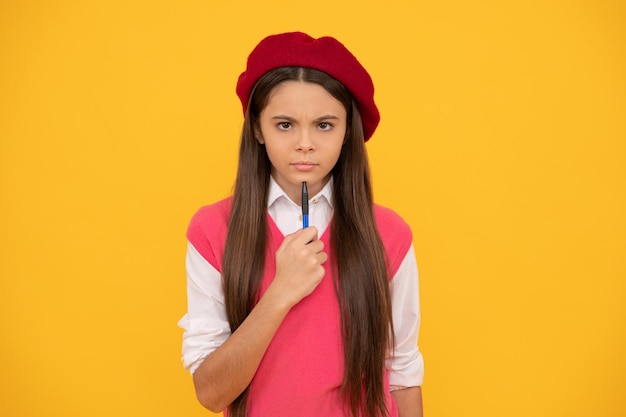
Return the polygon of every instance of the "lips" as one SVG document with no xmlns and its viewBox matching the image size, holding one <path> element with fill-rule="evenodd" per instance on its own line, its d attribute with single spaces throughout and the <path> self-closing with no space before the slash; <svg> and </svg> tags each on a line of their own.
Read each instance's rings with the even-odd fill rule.
<svg viewBox="0 0 626 417">
<path fill-rule="evenodd" d="M 309 171 L 315 168 L 317 165 L 316 163 L 309 161 L 298 161 L 291 164 L 296 170 L 301 171 Z"/>
</svg>

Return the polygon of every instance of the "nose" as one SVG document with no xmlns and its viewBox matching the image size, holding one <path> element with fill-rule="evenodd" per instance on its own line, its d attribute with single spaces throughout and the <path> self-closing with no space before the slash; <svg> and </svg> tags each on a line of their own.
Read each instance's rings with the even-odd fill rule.
<svg viewBox="0 0 626 417">
<path fill-rule="evenodd" d="M 311 132 L 307 129 L 301 129 L 300 132 L 297 143 L 297 151 L 309 152 L 314 150 L 315 148 Z"/>
</svg>

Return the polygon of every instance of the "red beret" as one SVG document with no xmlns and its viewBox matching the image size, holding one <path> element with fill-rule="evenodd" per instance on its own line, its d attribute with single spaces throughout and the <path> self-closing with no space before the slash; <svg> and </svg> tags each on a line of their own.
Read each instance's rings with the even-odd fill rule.
<svg viewBox="0 0 626 417">
<path fill-rule="evenodd" d="M 374 86 L 371 78 L 365 69 L 345 46 L 332 37 L 323 37 L 315 39 L 304 33 L 298 32 L 292 32 L 268 36 L 259 43 L 248 57 L 246 70 L 239 76 L 236 91 L 241 101 L 245 115 L 251 92 L 255 84 L 262 75 L 273 69 L 290 66 L 312 68 L 323 72 L 331 76 L 340 82 L 349 90 L 356 102 L 362 119 L 365 139 L 366 142 L 373 134 L 380 120 L 380 116 L 374 100 Z"/>
</svg>

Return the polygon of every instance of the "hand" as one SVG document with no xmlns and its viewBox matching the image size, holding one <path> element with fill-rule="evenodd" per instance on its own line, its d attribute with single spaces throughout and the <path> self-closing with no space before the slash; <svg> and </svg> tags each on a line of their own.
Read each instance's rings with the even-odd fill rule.
<svg viewBox="0 0 626 417">
<path fill-rule="evenodd" d="M 323 264 L 328 259 L 327 254 L 323 252 L 324 244 L 318 238 L 317 228 L 309 227 L 286 236 L 276 252 L 276 274 L 270 288 L 275 295 L 290 308 L 312 292 L 322 280 L 325 274 Z"/>
</svg>

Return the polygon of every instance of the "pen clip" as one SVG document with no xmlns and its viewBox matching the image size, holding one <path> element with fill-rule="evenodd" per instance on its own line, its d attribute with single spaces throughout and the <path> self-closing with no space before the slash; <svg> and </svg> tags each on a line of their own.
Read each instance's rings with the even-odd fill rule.
<svg viewBox="0 0 626 417">
<path fill-rule="evenodd" d="M 309 224 L 308 223 L 309 208 L 308 205 L 308 193 L 307 184 L 306 182 L 302 182 L 302 224 L 303 228 L 307 228 Z"/>
</svg>

